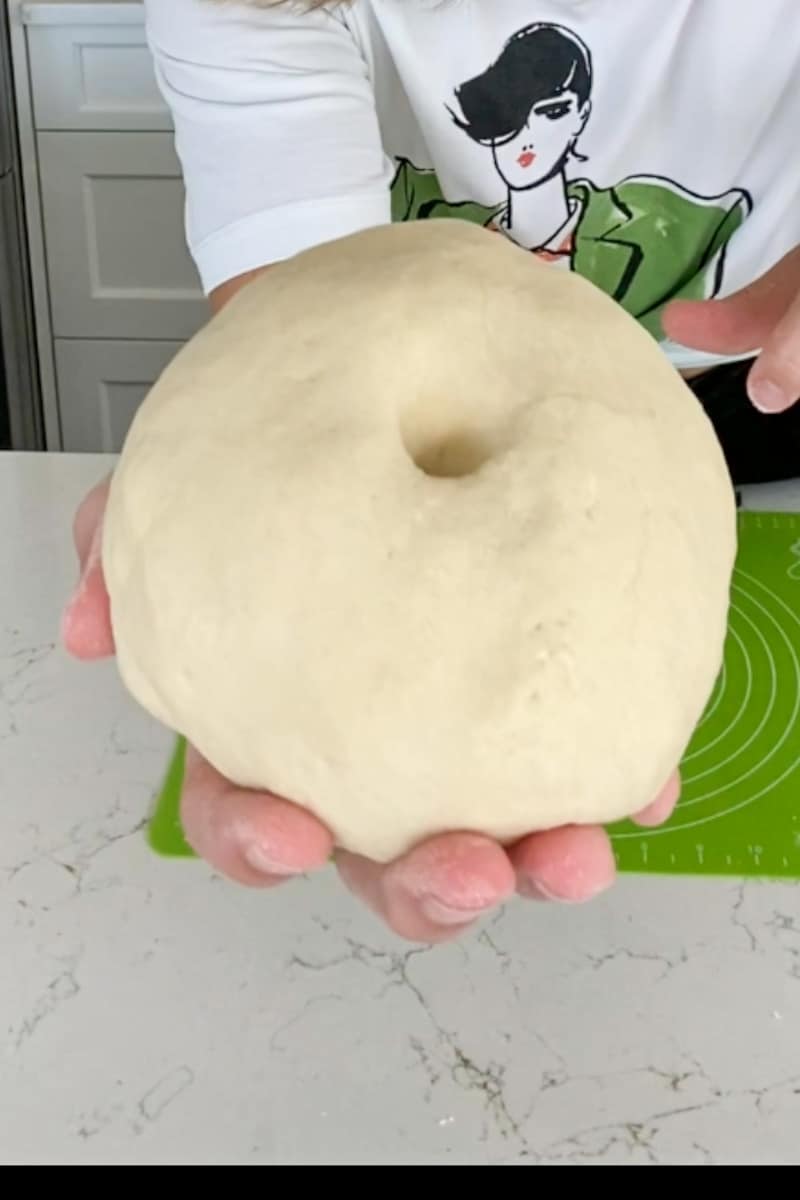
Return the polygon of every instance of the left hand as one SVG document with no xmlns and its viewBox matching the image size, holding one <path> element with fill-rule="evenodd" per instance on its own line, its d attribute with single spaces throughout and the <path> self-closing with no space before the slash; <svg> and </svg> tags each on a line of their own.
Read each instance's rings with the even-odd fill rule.
<svg viewBox="0 0 800 1200">
<path fill-rule="evenodd" d="M 663 324 L 668 337 L 682 345 L 722 355 L 737 355 L 761 351 L 749 375 L 748 390 L 751 401 L 760 412 L 773 413 L 785 411 L 800 400 L 800 247 L 796 247 L 760 278 L 740 291 L 723 299 L 704 301 L 674 301 L 666 310 Z"/>
</svg>

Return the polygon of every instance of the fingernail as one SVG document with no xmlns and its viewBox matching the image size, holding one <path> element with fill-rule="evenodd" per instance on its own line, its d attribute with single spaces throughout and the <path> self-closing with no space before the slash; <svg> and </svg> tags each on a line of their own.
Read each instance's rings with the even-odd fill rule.
<svg viewBox="0 0 800 1200">
<path fill-rule="evenodd" d="M 303 874 L 303 869 L 275 860 L 271 855 L 268 849 L 259 843 L 253 842 L 243 849 L 243 856 L 248 865 L 256 872 L 267 877 L 290 878 Z"/>
<path fill-rule="evenodd" d="M 65 645 L 69 646 L 72 641 L 72 635 L 76 624 L 75 617 L 82 599 L 85 586 L 83 576 L 62 610 L 60 624 L 60 638 Z"/>
<path fill-rule="evenodd" d="M 70 595 L 65 606 L 64 613 L 66 617 L 82 598 L 86 588 L 88 571 L 84 569 L 81 574 Z"/>
<path fill-rule="evenodd" d="M 101 543 L 98 535 L 94 537 L 85 561 L 82 566 L 78 580 L 70 597 L 65 607 L 65 614 L 67 614 L 78 604 L 85 594 L 91 574 L 97 566 L 101 557 Z"/>
<path fill-rule="evenodd" d="M 529 877 L 521 877 L 518 881 L 518 892 L 523 898 L 567 905 L 578 905 L 590 902 L 612 887 L 613 881 L 602 881 L 592 885 L 578 896 L 571 896 L 558 893 L 540 880 Z"/>
<path fill-rule="evenodd" d="M 768 379 L 758 379 L 751 382 L 748 389 L 751 401 L 756 409 L 765 414 L 781 412 L 792 406 L 796 398 L 791 396 L 783 387 Z"/>
<path fill-rule="evenodd" d="M 565 903 L 566 901 L 548 888 L 542 883 L 529 877 L 520 877 L 518 881 L 518 885 L 517 889 L 520 895 L 527 899 L 551 902 Z"/>
<path fill-rule="evenodd" d="M 437 898 L 429 896 L 423 898 L 419 901 L 422 912 L 428 920 L 437 925 L 451 927 L 465 926 L 480 918 L 491 911 L 495 906 L 491 905 L 476 909 L 457 908 L 445 903 Z"/>
</svg>

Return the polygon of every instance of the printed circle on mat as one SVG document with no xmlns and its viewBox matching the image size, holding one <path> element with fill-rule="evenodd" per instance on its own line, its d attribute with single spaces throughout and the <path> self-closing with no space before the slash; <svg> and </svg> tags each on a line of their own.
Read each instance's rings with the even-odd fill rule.
<svg viewBox="0 0 800 1200">
<path fill-rule="evenodd" d="M 795 647 L 800 629 L 800 619 L 782 599 L 754 577 L 737 569 L 733 576 L 731 609 L 723 670 L 682 763 L 682 795 L 674 817 L 664 827 L 647 830 L 647 838 L 705 825 L 745 808 L 766 796 L 797 768 L 800 739 L 800 658 Z M 613 833 L 613 840 L 642 839 L 642 830 Z"/>
</svg>

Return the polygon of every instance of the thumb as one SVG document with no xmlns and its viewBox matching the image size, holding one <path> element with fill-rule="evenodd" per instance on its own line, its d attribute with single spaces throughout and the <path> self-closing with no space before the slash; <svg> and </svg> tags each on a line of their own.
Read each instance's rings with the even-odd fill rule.
<svg viewBox="0 0 800 1200">
<path fill-rule="evenodd" d="M 80 576 L 78 584 L 63 613 L 61 627 L 62 640 L 68 653 L 82 660 L 100 659 L 114 653 L 109 601 L 102 568 L 102 552 L 103 518 L 108 495 L 109 481 L 105 480 L 88 495 L 79 508 L 74 525 L 74 538 L 80 564 Z"/>
<path fill-rule="evenodd" d="M 664 329 L 670 339 L 688 347 L 724 355 L 738 355 L 757 351 L 766 345 L 800 292 L 800 246 L 788 254 L 755 282 L 726 298 L 702 301 L 675 301 L 666 308 L 663 321 Z"/>
</svg>

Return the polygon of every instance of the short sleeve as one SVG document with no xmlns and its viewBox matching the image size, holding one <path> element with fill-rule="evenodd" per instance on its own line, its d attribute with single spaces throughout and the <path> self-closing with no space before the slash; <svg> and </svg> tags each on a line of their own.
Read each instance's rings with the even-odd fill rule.
<svg viewBox="0 0 800 1200">
<path fill-rule="evenodd" d="M 186 236 L 206 293 L 245 271 L 285 259 L 309 247 L 390 220 L 391 165 L 383 151 L 373 91 L 366 62 L 345 19 L 333 10 L 302 11 L 299 6 L 262 7 L 220 0 L 145 0 L 148 38 L 159 85 L 174 122 L 176 147 L 186 184 Z"/>
</svg>

